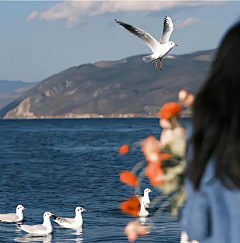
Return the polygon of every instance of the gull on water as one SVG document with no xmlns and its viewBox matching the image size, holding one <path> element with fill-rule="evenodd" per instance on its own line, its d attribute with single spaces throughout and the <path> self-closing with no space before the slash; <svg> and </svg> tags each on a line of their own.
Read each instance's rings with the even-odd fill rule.
<svg viewBox="0 0 240 243">
<path fill-rule="evenodd" d="M 52 233 L 52 227 L 50 219 L 51 216 L 53 216 L 55 215 L 49 212 L 45 212 L 43 215 L 43 224 L 37 225 L 19 225 L 20 228 L 24 231 L 30 234 L 37 235 L 44 235 Z"/>
<path fill-rule="evenodd" d="M 159 42 L 148 33 L 136 27 L 130 25 L 121 21 L 119 21 L 115 19 L 115 21 L 133 34 L 139 38 L 151 49 L 153 54 L 146 56 L 142 58 L 145 63 L 150 63 L 155 61 L 155 71 L 157 71 L 157 61 L 159 58 L 160 62 L 160 70 L 162 70 L 162 59 L 174 46 L 178 46 L 178 45 L 171 41 L 169 41 L 171 35 L 173 30 L 174 29 L 172 20 L 170 17 L 166 16 L 164 20 L 163 32 L 161 40 Z"/>
<path fill-rule="evenodd" d="M 141 206 L 139 214 L 139 217 L 147 217 L 149 214 L 150 213 L 146 210 L 145 206 L 145 202 L 142 200 L 140 204 Z"/>
<path fill-rule="evenodd" d="M 145 208 L 149 208 L 150 202 L 149 193 L 154 192 L 148 188 L 147 187 L 144 191 L 144 196 L 139 198 L 141 199 L 140 200 L 144 202 L 145 203 L 144 207 L 145 205 Z"/>
<path fill-rule="evenodd" d="M 21 205 L 18 205 L 16 208 L 16 213 L 2 214 L 0 214 L 0 222 L 6 222 L 8 223 L 13 222 L 13 223 L 17 222 L 21 222 L 23 219 L 23 210 L 27 209 L 25 208 Z"/>
<path fill-rule="evenodd" d="M 73 228 L 82 227 L 83 223 L 82 212 L 86 212 L 87 210 L 81 207 L 76 207 L 75 212 L 75 217 L 73 218 L 68 218 L 58 217 L 54 216 L 53 218 L 55 222 L 59 224 L 61 226 L 65 228 Z"/>
</svg>

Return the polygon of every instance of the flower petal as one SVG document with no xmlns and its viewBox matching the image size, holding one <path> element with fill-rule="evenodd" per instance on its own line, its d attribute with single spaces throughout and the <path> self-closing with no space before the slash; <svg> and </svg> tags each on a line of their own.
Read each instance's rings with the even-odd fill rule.
<svg viewBox="0 0 240 243">
<path fill-rule="evenodd" d="M 119 150 L 119 154 L 124 155 L 128 153 L 130 149 L 128 145 L 123 145 Z"/>
<path fill-rule="evenodd" d="M 148 234 L 149 232 L 148 227 L 144 226 L 139 222 L 135 221 L 131 221 L 133 222 L 129 222 L 125 229 L 125 233 L 127 236 L 129 241 L 132 242 L 136 240 L 138 236 L 143 236 Z"/>
<path fill-rule="evenodd" d="M 138 215 L 140 211 L 140 201 L 138 197 L 133 197 L 128 200 L 122 203 L 120 207 L 123 213 L 128 214 L 134 217 L 138 217 Z"/>
<path fill-rule="evenodd" d="M 132 173 L 128 171 L 123 171 L 125 172 L 121 172 L 120 177 L 121 182 L 128 185 L 132 187 L 136 187 L 138 185 L 138 181 L 137 177 L 132 174 Z"/>
<path fill-rule="evenodd" d="M 158 114 L 160 119 L 165 119 L 169 120 L 174 116 L 178 116 L 182 110 L 182 106 L 179 104 L 174 102 L 170 102 L 165 104 L 164 105 L 161 110 L 160 110 Z"/>
<path fill-rule="evenodd" d="M 146 176 L 149 178 L 150 182 L 153 185 L 151 186 L 156 186 L 160 185 L 164 183 L 164 180 L 161 178 L 164 176 L 164 172 L 159 165 L 155 164 L 153 164 L 148 166 L 145 172 Z"/>
</svg>

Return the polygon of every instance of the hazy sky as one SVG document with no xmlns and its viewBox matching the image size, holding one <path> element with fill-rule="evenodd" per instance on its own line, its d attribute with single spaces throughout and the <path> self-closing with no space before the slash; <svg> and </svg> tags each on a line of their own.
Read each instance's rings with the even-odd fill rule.
<svg viewBox="0 0 240 243">
<path fill-rule="evenodd" d="M 172 35 L 170 39 L 179 45 L 171 50 L 171 54 L 180 54 L 216 48 L 223 35 L 229 27 L 240 18 L 240 2 L 232 1 L 223 2 L 213 1 L 116 1 L 105 2 L 90 1 L 59 2 L 55 1 L 0 1 L 0 79 L 15 80 L 21 80 L 29 82 L 40 81 L 71 66 L 76 66 L 86 63 L 92 63 L 102 60 L 117 60 L 134 55 L 145 54 L 150 54 L 151 50 L 140 40 L 114 22 L 115 18 L 145 30 L 159 41 L 161 36 L 164 16 L 169 15 L 176 25 Z"/>
</svg>

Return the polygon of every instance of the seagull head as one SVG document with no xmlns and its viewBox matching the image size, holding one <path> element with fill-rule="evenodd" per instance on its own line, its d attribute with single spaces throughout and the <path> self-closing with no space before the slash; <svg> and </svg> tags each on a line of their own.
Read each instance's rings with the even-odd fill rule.
<svg viewBox="0 0 240 243">
<path fill-rule="evenodd" d="M 167 43 L 169 44 L 168 45 L 172 46 L 170 47 L 173 48 L 175 46 L 179 46 L 177 44 L 171 41 Z"/>
<path fill-rule="evenodd" d="M 87 210 L 81 207 L 76 207 L 75 212 L 77 214 L 81 213 L 82 212 L 86 212 Z"/>
<path fill-rule="evenodd" d="M 20 212 L 26 209 L 26 208 L 21 205 L 18 205 L 16 208 L 16 212 Z"/>
<path fill-rule="evenodd" d="M 53 214 L 49 212 L 45 212 L 43 216 L 44 220 L 45 218 L 49 218 L 54 215 L 55 214 Z"/>
<path fill-rule="evenodd" d="M 144 193 L 149 193 L 153 192 L 151 189 L 147 188 L 144 190 Z"/>
</svg>

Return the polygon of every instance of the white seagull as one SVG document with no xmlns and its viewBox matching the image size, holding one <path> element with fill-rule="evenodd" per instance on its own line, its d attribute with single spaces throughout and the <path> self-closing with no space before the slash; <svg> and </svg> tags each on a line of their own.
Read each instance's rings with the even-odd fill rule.
<svg viewBox="0 0 240 243">
<path fill-rule="evenodd" d="M 75 218 L 66 218 L 58 217 L 54 216 L 53 218 L 55 222 L 59 224 L 61 226 L 65 228 L 75 228 L 82 227 L 83 223 L 82 212 L 86 212 L 87 210 L 81 207 L 76 207 L 75 212 Z"/>
<path fill-rule="evenodd" d="M 139 198 L 141 199 L 141 202 L 142 200 L 145 204 L 145 206 L 144 204 L 145 208 L 149 208 L 150 202 L 149 193 L 154 192 L 148 188 L 147 187 L 144 191 L 144 196 Z"/>
<path fill-rule="evenodd" d="M 21 222 L 23 219 L 23 210 L 27 209 L 25 208 L 21 205 L 18 205 L 16 208 L 16 213 L 2 214 L 0 214 L 0 222 L 4 222 L 8 223 L 12 222 L 10 223 Z"/>
<path fill-rule="evenodd" d="M 141 204 L 140 212 L 139 213 L 139 217 L 146 217 L 150 214 L 149 213 L 146 209 L 145 206 L 145 202 L 143 201 L 139 204 Z"/>
<path fill-rule="evenodd" d="M 51 216 L 53 216 L 55 215 L 49 212 L 45 212 L 43 215 L 43 224 L 39 225 L 18 225 L 22 230 L 30 234 L 35 235 L 46 235 L 52 233 L 52 227 L 50 219 Z"/>
<path fill-rule="evenodd" d="M 155 71 L 157 71 L 157 61 L 159 58 L 160 62 L 160 70 L 162 70 L 162 59 L 174 46 L 178 46 L 178 45 L 171 41 L 169 41 L 171 35 L 173 30 L 174 29 L 172 20 L 170 17 L 166 16 L 164 20 L 164 24 L 162 37 L 160 41 L 161 42 L 159 42 L 149 34 L 146 32 L 140 29 L 115 19 L 116 22 L 121 25 L 133 34 L 140 38 L 152 51 L 153 54 L 149 55 L 150 56 L 145 56 L 142 58 L 145 63 L 155 62 L 156 63 L 155 67 Z"/>
</svg>

